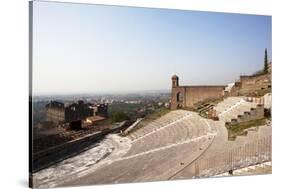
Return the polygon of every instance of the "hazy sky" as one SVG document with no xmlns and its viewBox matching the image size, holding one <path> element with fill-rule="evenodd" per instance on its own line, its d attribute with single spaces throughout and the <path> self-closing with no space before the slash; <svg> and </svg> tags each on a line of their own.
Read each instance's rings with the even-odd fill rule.
<svg viewBox="0 0 281 189">
<path fill-rule="evenodd" d="M 264 48 L 268 48 L 269 59 L 271 60 L 271 17 L 267 16 L 232 14 L 189 11 L 124 7 L 78 4 L 46 2 L 34 2 L 33 45 L 33 93 L 39 94 L 95 93 L 108 92 L 122 92 L 148 90 L 171 89 L 171 76 L 175 73 L 179 76 L 181 85 L 203 85 L 226 84 L 236 81 L 240 74 L 250 74 L 263 68 Z"/>
</svg>

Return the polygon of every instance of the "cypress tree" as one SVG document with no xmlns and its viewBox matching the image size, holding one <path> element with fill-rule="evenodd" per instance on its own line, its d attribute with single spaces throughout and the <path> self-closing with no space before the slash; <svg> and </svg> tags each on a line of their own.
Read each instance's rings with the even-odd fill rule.
<svg viewBox="0 0 281 189">
<path fill-rule="evenodd" d="M 264 61 L 264 73 L 268 73 L 268 65 L 267 52 L 267 48 L 265 48 L 265 52 Z"/>
</svg>

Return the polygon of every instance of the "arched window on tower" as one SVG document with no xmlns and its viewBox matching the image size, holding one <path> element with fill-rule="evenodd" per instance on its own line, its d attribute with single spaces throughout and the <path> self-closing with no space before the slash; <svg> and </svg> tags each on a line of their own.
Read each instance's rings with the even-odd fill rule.
<svg viewBox="0 0 281 189">
<path fill-rule="evenodd" d="M 183 96 L 181 92 L 178 92 L 177 95 L 177 102 L 182 102 L 183 100 Z"/>
</svg>

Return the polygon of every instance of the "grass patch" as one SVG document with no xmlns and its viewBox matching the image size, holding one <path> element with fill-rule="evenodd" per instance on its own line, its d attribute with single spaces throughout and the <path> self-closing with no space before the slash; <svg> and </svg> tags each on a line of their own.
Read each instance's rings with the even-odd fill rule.
<svg viewBox="0 0 281 189">
<path fill-rule="evenodd" d="M 151 114 L 147 115 L 144 119 L 145 120 L 153 120 L 157 119 L 166 114 L 170 112 L 171 110 L 166 108 L 162 108 L 157 110 Z"/>
<path fill-rule="evenodd" d="M 198 102 L 194 104 L 195 109 L 200 110 L 200 109 L 205 107 L 206 105 L 211 104 L 215 105 L 222 101 L 223 101 L 223 97 L 219 97 L 221 98 L 209 98 L 202 101 Z"/>
<path fill-rule="evenodd" d="M 108 113 L 110 117 L 114 112 L 123 112 L 127 114 L 130 114 L 131 112 L 135 112 L 137 111 L 145 105 L 139 104 L 134 104 L 118 103 L 113 103 L 108 106 Z"/>
<path fill-rule="evenodd" d="M 235 140 L 237 136 L 240 136 L 247 135 L 247 130 L 245 129 L 253 128 L 257 128 L 259 126 L 265 125 L 267 121 L 266 117 L 261 119 L 258 119 L 245 122 L 240 123 L 230 126 L 226 126 L 226 127 L 228 131 L 228 139 L 231 140 Z"/>
</svg>

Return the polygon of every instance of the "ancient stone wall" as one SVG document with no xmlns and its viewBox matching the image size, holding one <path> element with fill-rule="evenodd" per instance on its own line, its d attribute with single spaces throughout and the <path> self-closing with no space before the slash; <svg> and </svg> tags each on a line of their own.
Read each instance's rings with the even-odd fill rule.
<svg viewBox="0 0 281 189">
<path fill-rule="evenodd" d="M 181 108 L 193 108 L 196 103 L 203 101 L 207 99 L 218 98 L 222 97 L 225 86 L 178 86 L 172 88 L 171 107 L 172 111 L 173 110 Z"/>
<path fill-rule="evenodd" d="M 219 98 L 223 96 L 223 93 L 225 86 L 188 86 L 186 87 L 185 100 L 185 107 L 192 107 L 197 103 L 203 101 L 207 99 Z"/>
<path fill-rule="evenodd" d="M 240 80 L 234 83 L 230 91 L 226 92 L 225 89 L 228 86 L 183 86 L 179 85 L 179 78 L 175 74 L 172 78 L 172 83 L 171 106 L 171 110 L 182 108 L 193 108 L 196 103 L 203 101 L 207 99 L 218 98 L 225 96 L 260 96 L 266 93 L 271 92 L 271 73 L 266 74 L 257 75 L 249 76 L 240 76 Z"/>
<path fill-rule="evenodd" d="M 248 90 L 253 90 L 253 89 L 257 90 L 266 88 L 271 87 L 271 75 L 269 74 L 263 74 L 265 75 L 253 76 L 240 76 L 241 88 L 241 89 Z"/>
<path fill-rule="evenodd" d="M 272 79 L 271 78 L 271 74 L 269 73 L 270 74 L 265 74 L 253 76 L 240 76 L 240 80 L 239 81 L 235 83 L 235 85 L 232 89 L 230 93 L 230 96 L 235 96 L 240 95 L 249 96 L 258 95 L 258 92 L 267 91 L 271 91 L 271 83 Z"/>
</svg>

